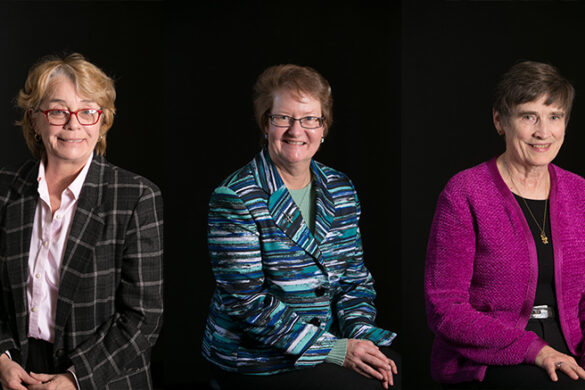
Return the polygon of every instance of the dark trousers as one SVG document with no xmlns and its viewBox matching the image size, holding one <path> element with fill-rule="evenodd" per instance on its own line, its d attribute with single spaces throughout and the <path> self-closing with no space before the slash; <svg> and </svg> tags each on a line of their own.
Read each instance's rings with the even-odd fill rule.
<svg viewBox="0 0 585 390">
<path fill-rule="evenodd" d="M 455 390 L 476 390 L 509 389 L 523 390 L 542 389 L 581 389 L 585 389 L 585 380 L 580 380 L 574 381 L 564 373 L 557 369 L 558 382 L 553 382 L 545 370 L 533 364 L 518 364 L 520 365 L 500 366 L 489 366 L 483 382 L 463 383 L 443 386 L 444 389 Z M 548 342 L 550 346 L 560 352 L 571 355 L 566 344 L 561 332 L 559 322 L 554 319 L 548 319 L 544 320 L 530 320 L 526 328 L 526 330 L 535 332 L 540 337 Z"/>
<path fill-rule="evenodd" d="M 53 344 L 46 341 L 32 338 L 28 338 L 29 348 L 27 361 L 25 367 L 26 371 L 37 373 L 51 374 L 56 373 L 53 364 Z"/>
<path fill-rule="evenodd" d="M 382 382 L 376 379 L 367 378 L 350 369 L 330 363 L 323 363 L 311 368 L 307 368 L 273 375 L 248 375 L 226 372 L 212 365 L 212 370 L 215 380 L 221 390 L 241 389 L 268 390 L 288 390 L 299 389 L 308 390 L 312 389 L 327 390 L 383 390 Z M 401 375 L 402 371 L 401 357 L 397 352 L 387 347 L 380 347 L 382 352 L 396 363 L 398 370 L 398 375 L 394 375 L 394 386 L 390 389 L 402 389 L 402 383 Z"/>
</svg>

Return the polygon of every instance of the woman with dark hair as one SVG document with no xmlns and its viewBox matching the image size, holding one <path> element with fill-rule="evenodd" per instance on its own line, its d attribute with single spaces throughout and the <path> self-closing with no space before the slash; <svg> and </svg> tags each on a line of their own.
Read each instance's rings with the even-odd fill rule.
<svg viewBox="0 0 585 390">
<path fill-rule="evenodd" d="M 313 160 L 332 123 L 332 99 L 329 83 L 312 68 L 293 65 L 279 65 L 267 69 L 259 77 L 255 86 L 255 112 L 265 146 L 251 162 L 228 177 L 213 193 L 210 200 L 208 240 L 211 262 L 216 284 L 203 341 L 203 355 L 211 362 L 215 377 L 222 389 L 237 388 L 270 389 L 354 389 L 400 387 L 395 353 L 387 348 L 396 336 L 393 332 L 376 327 L 373 280 L 363 261 L 361 238 L 358 226 L 360 207 L 353 184 L 345 175 Z"/>
<path fill-rule="evenodd" d="M 584 354 L 585 289 L 585 180 L 552 164 L 563 143 L 574 95 L 574 87 L 549 64 L 528 61 L 516 64 L 503 76 L 496 89 L 493 111 L 493 121 L 497 132 L 505 137 L 505 152 L 486 162 L 457 174 L 448 183 L 439 198 L 430 234 L 426 263 L 425 286 L 428 320 L 435 337 L 431 361 L 433 378 L 450 388 L 513 389 L 585 388 Z"/>
</svg>

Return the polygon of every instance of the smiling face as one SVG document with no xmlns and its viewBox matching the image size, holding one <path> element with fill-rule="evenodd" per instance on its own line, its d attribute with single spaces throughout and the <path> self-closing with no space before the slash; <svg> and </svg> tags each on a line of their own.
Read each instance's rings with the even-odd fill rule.
<svg viewBox="0 0 585 390">
<path fill-rule="evenodd" d="M 78 95 L 74 82 L 67 76 L 57 76 L 50 81 L 46 96 L 42 100 L 38 111 L 33 114 L 35 132 L 41 136 L 46 152 L 47 166 L 63 164 L 70 164 L 80 169 L 88 160 L 98 141 L 102 119 L 93 125 L 81 125 L 75 115 L 71 115 L 69 121 L 63 125 L 51 125 L 45 116 L 40 110 L 60 109 L 74 112 L 83 109 L 100 109 L 96 102 Z"/>
<path fill-rule="evenodd" d="M 503 118 L 498 112 L 494 112 L 494 123 L 498 131 L 505 133 L 507 159 L 528 168 L 542 167 L 546 166 L 556 157 L 564 140 L 566 124 L 566 111 L 554 103 L 546 105 L 547 96 L 545 95 L 536 100 L 518 105 L 513 109 L 508 118 Z"/>
<path fill-rule="evenodd" d="M 275 127 L 269 120 L 265 131 L 268 141 L 268 149 L 271 158 L 278 168 L 290 171 L 300 168 L 308 171 L 311 160 L 320 146 L 324 130 L 324 126 L 314 129 L 308 129 L 301 127 L 299 121 L 295 121 L 292 126 L 284 127 Z M 310 116 L 322 117 L 321 103 L 310 95 L 288 90 L 276 91 L 274 96 L 271 114 L 284 115 L 299 119 Z"/>
</svg>

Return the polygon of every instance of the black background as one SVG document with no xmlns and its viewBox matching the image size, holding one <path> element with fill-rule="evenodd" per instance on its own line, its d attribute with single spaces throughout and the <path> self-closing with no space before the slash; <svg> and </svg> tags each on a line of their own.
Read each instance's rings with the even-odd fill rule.
<svg viewBox="0 0 585 390">
<path fill-rule="evenodd" d="M 29 157 L 19 129 L 13 123 L 20 115 L 13 102 L 25 79 L 29 67 L 44 54 L 79 51 L 116 80 L 118 113 L 108 137 L 107 158 L 113 163 L 150 178 L 163 189 L 165 201 L 165 326 L 153 354 L 153 376 L 159 388 L 205 388 L 209 372 L 200 353 L 201 336 L 213 285 L 206 249 L 206 214 L 209 195 L 224 177 L 250 160 L 258 150 L 259 133 L 253 118 L 251 91 L 257 75 L 268 66 L 280 63 L 310 65 L 322 73 L 331 83 L 334 97 L 334 124 L 316 159 L 348 174 L 357 186 L 363 213 L 361 224 L 367 263 L 376 280 L 380 326 L 399 332 L 396 344 L 404 359 L 404 381 L 406 389 L 439 388 L 429 377 L 429 357 L 432 339 L 425 320 L 422 279 L 427 236 L 437 196 L 450 176 L 502 152 L 505 145 L 491 124 L 491 94 L 498 77 L 516 61 L 526 59 L 548 62 L 559 67 L 578 90 L 565 144 L 555 163 L 585 176 L 583 121 L 581 94 L 585 80 L 583 3 L 570 1 L 438 1 L 426 3 L 406 0 L 402 2 L 304 2 L 244 1 L 194 5 L 168 1 L 0 2 L 0 122 L 4 133 L 0 138 L 0 166 Z"/>
</svg>

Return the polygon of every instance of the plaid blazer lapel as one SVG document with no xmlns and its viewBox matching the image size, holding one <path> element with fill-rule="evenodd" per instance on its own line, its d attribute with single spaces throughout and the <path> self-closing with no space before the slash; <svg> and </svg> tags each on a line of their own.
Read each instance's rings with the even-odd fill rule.
<svg viewBox="0 0 585 390">
<path fill-rule="evenodd" d="M 55 344 L 61 343 L 63 331 L 71 311 L 71 304 L 75 301 L 76 291 L 82 277 L 87 276 L 94 260 L 94 249 L 105 224 L 104 215 L 101 208 L 103 200 L 103 192 L 105 187 L 104 178 L 104 172 L 105 164 L 100 157 L 95 157 L 92 161 L 83 186 L 72 222 L 62 262 L 60 275 L 59 296 L 57 304 L 55 327 Z"/>
<path fill-rule="evenodd" d="M 6 237 L 6 265 L 14 302 L 14 307 L 19 335 L 27 335 L 27 308 L 26 285 L 31 238 L 35 211 L 38 195 L 36 179 L 39 166 L 38 162 L 23 166 L 11 189 L 14 195 L 6 205 L 6 223 L 5 227 Z"/>
</svg>

